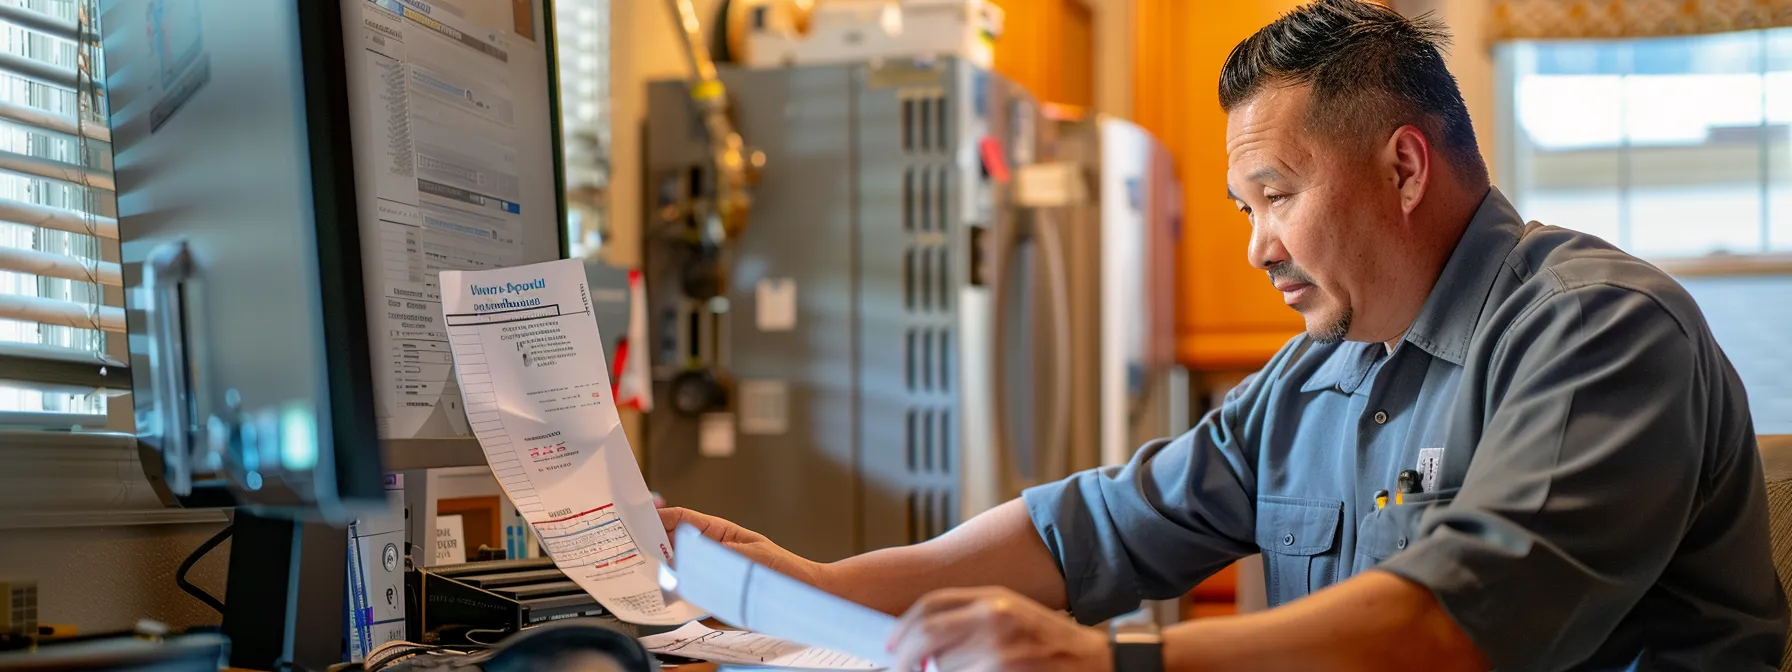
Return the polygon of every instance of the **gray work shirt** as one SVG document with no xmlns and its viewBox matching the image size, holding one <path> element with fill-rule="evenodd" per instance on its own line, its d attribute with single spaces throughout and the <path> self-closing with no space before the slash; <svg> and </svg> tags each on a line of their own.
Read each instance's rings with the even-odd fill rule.
<svg viewBox="0 0 1792 672">
<path fill-rule="evenodd" d="M 1476 212 L 1412 327 L 1390 355 L 1381 343 L 1320 344 L 1298 336 L 1186 435 L 1145 445 L 1127 465 L 1086 472 L 1024 492 L 1025 504 L 1066 579 L 1071 610 L 1090 624 L 1136 608 L 1141 600 L 1175 597 L 1238 557 L 1262 551 L 1270 605 L 1281 605 L 1375 567 L 1425 585 L 1500 670 L 1656 668 L 1719 670 L 1776 670 L 1787 631 L 1787 608 L 1771 562 L 1763 474 L 1743 388 L 1689 294 L 1662 272 L 1587 234 L 1522 221 L 1508 200 L 1494 189 Z M 1377 509 L 1375 491 L 1392 489 L 1404 469 L 1420 472 L 1424 491 Z"/>
</svg>

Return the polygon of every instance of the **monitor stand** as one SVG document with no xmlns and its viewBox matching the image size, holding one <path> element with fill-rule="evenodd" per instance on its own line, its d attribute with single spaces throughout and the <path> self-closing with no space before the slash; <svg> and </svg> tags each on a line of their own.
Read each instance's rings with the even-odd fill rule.
<svg viewBox="0 0 1792 672">
<path fill-rule="evenodd" d="M 230 666 L 251 670 L 325 669 L 344 660 L 346 649 L 345 630 L 348 531 L 322 524 L 259 516 L 238 508 L 234 520 L 221 633 L 230 640 Z"/>
</svg>

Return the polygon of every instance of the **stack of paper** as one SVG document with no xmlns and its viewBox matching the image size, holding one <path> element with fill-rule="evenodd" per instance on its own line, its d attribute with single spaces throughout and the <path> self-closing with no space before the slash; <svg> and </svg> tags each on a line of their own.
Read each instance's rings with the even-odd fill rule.
<svg viewBox="0 0 1792 672">
<path fill-rule="evenodd" d="M 641 638 L 641 643 L 653 653 L 686 657 L 729 665 L 756 667 L 763 669 L 853 670 L 880 670 L 876 664 L 839 653 L 746 631 L 712 629 L 699 623 L 690 623 L 673 632 Z"/>
<path fill-rule="evenodd" d="M 864 669 L 886 668 L 891 662 L 886 646 L 897 622 L 893 617 L 827 593 L 758 564 L 708 538 L 687 524 L 674 533 L 678 552 L 675 570 L 661 576 L 662 587 L 677 594 L 679 599 L 708 611 L 719 621 L 735 627 L 853 656 L 873 667 Z"/>
</svg>

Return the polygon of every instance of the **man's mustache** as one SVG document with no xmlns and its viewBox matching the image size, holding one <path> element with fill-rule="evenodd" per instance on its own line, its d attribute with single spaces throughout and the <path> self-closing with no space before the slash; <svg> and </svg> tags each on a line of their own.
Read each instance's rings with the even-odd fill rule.
<svg viewBox="0 0 1792 672">
<path fill-rule="evenodd" d="M 1314 284 L 1310 276 L 1303 270 L 1289 262 L 1280 262 L 1271 266 L 1267 271 L 1270 280 L 1273 284 L 1282 280 L 1286 280 L 1304 284 Z"/>
</svg>

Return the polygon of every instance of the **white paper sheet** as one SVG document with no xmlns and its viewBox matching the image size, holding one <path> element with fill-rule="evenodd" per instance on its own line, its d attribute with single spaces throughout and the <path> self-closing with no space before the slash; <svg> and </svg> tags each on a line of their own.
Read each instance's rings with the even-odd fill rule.
<svg viewBox="0 0 1792 672">
<path fill-rule="evenodd" d="M 705 413 L 699 419 L 699 454 L 705 457 L 719 458 L 730 457 L 735 453 L 735 422 L 733 413 Z"/>
<path fill-rule="evenodd" d="M 465 539 L 462 516 L 458 515 L 436 516 L 434 566 L 441 566 L 466 563 Z"/>
<path fill-rule="evenodd" d="M 825 592 L 762 566 L 702 535 L 696 528 L 684 524 L 675 533 L 678 555 L 669 582 L 679 599 L 708 611 L 717 619 L 731 626 L 861 658 L 877 666 L 886 668 L 891 662 L 886 646 L 897 622 L 895 618 Z"/>
<path fill-rule="evenodd" d="M 684 603 L 665 604 L 657 583 L 658 566 L 672 558 L 670 545 L 617 415 L 582 263 L 578 260 L 563 260 L 512 268 L 474 272 L 444 271 L 441 275 L 446 323 L 461 390 L 465 396 L 469 421 L 500 484 L 561 569 L 617 617 L 629 622 L 663 625 L 680 624 L 702 616 L 696 608 Z"/>
<path fill-rule="evenodd" d="M 717 663 L 779 669 L 839 670 L 880 670 L 875 664 L 844 654 L 747 631 L 715 630 L 695 621 L 672 632 L 641 638 L 641 644 L 653 653 L 674 655 Z"/>
<path fill-rule="evenodd" d="M 789 331 L 795 328 L 797 324 L 796 282 L 788 277 L 777 279 L 762 279 L 757 283 L 755 295 L 757 307 L 756 314 L 756 326 L 760 331 L 773 332 Z"/>
</svg>

